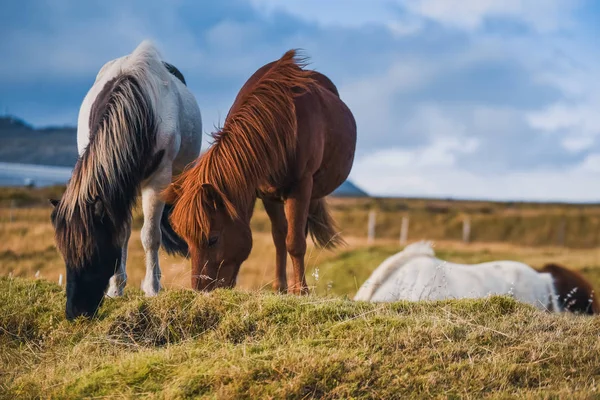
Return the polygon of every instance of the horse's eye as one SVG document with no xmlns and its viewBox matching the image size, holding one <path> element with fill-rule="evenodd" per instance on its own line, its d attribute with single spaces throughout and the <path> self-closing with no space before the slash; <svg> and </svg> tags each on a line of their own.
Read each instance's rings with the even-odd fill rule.
<svg viewBox="0 0 600 400">
<path fill-rule="evenodd" d="M 208 241 L 208 246 L 209 248 L 214 246 L 218 241 L 219 237 L 217 236 L 211 236 Z"/>
</svg>

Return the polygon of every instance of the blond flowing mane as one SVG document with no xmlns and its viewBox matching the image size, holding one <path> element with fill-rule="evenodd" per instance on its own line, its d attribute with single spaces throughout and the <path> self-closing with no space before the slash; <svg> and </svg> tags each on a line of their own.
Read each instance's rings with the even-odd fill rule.
<svg viewBox="0 0 600 400">
<path fill-rule="evenodd" d="M 183 237 L 193 242 L 206 241 L 210 228 L 210 210 L 218 205 L 210 203 L 203 185 L 208 183 L 218 192 L 230 217 L 237 218 L 240 210 L 256 197 L 256 189 L 261 179 L 268 177 L 276 182 L 284 177 L 290 160 L 295 153 L 297 122 L 294 100 L 298 95 L 319 88 L 310 71 L 301 69 L 306 65 L 305 59 L 298 57 L 295 50 L 290 50 L 283 55 L 249 90 L 242 98 L 237 109 L 231 110 L 222 129 L 213 134 L 214 144 L 190 167 L 177 178 L 164 193 L 165 201 L 174 205 L 171 222 L 176 231 Z"/>
</svg>

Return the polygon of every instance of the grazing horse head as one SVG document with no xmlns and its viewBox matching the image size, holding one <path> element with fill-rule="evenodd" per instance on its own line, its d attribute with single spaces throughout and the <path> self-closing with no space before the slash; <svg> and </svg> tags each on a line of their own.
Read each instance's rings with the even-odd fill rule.
<svg viewBox="0 0 600 400">
<path fill-rule="evenodd" d="M 121 244 L 118 238 L 118 228 L 108 214 L 102 199 L 98 197 L 91 202 L 83 202 L 72 210 L 68 210 L 67 201 L 50 200 L 55 207 L 51 215 L 52 223 L 55 229 L 55 236 L 57 247 L 65 260 L 67 275 L 67 294 L 66 315 L 69 320 L 81 315 L 88 317 L 92 315 L 101 304 L 110 277 L 114 274 L 115 268 L 121 261 Z"/>
<path fill-rule="evenodd" d="M 578 272 L 557 264 L 550 263 L 541 268 L 540 272 L 551 273 L 553 280 L 555 289 L 558 296 L 558 304 L 563 310 L 578 313 L 589 314 L 591 315 L 600 313 L 600 303 L 591 284 Z"/>
<path fill-rule="evenodd" d="M 234 288 L 240 266 L 249 256 L 252 246 L 252 236 L 249 223 L 253 207 L 255 202 L 249 198 L 247 212 L 239 212 L 222 192 L 213 185 L 205 183 L 200 186 L 194 199 L 188 198 L 183 198 L 178 202 L 179 208 L 173 208 L 172 220 L 176 222 L 180 212 L 190 213 L 197 221 L 199 225 L 188 231 L 183 231 L 188 244 L 192 266 L 192 286 L 197 290 L 211 290 L 221 287 Z M 189 208 L 182 202 L 200 200 L 200 204 L 189 206 L 194 208 Z M 166 201 L 175 202 L 175 198 L 171 190 L 167 196 Z M 178 225 L 174 226 L 175 231 L 182 228 Z"/>
<path fill-rule="evenodd" d="M 297 120 L 294 98 L 308 91 L 315 85 L 311 71 L 304 70 L 294 51 L 289 51 L 258 78 L 252 77 L 239 94 L 225 121 L 223 128 L 213 135 L 215 142 L 198 160 L 196 164 L 187 169 L 163 192 L 166 203 L 173 205 L 171 223 L 174 229 L 188 244 L 192 265 L 192 287 L 198 290 L 210 290 L 220 287 L 234 287 L 241 264 L 247 259 L 252 247 L 252 236 L 249 224 L 260 183 L 266 178 L 278 183 L 285 179 L 288 163 L 295 153 Z"/>
</svg>

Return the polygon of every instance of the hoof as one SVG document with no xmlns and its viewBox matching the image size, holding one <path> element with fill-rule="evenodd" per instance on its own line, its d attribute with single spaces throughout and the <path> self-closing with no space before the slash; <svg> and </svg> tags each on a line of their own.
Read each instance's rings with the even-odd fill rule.
<svg viewBox="0 0 600 400">
<path fill-rule="evenodd" d="M 155 285 L 151 283 L 147 284 L 143 283 L 141 287 L 142 291 L 144 292 L 146 297 L 152 297 L 157 296 L 161 289 L 160 284 Z"/>
<path fill-rule="evenodd" d="M 280 285 L 276 283 L 277 284 L 273 284 L 273 290 L 277 293 L 284 294 L 288 293 L 288 289 L 286 285 Z"/>
</svg>

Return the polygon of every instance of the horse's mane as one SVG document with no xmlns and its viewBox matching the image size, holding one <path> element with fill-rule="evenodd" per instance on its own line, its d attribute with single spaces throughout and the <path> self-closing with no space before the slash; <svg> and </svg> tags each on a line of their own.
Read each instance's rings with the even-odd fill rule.
<svg viewBox="0 0 600 400">
<path fill-rule="evenodd" d="M 210 210 L 218 206 L 210 201 L 211 197 L 203 185 L 208 183 L 216 190 L 229 217 L 238 218 L 241 209 L 256 197 L 256 188 L 260 180 L 268 176 L 276 182 L 283 177 L 289 162 L 295 153 L 297 121 L 294 100 L 297 96 L 318 86 L 312 75 L 312 71 L 302 69 L 306 64 L 305 59 L 298 57 L 295 50 L 289 50 L 243 94 L 238 106 L 230 111 L 223 127 L 211 136 L 215 143 L 174 181 L 164 193 L 165 201 L 174 205 L 171 221 L 174 228 L 182 237 L 197 243 L 206 239 L 210 229 Z"/>
<path fill-rule="evenodd" d="M 160 61 L 158 53 L 149 42 L 143 42 L 132 54 L 125 71 L 108 81 L 94 102 L 90 112 L 90 140 L 86 149 L 78 159 L 66 190 L 53 215 L 56 243 L 61 250 L 68 265 L 78 265 L 91 259 L 94 249 L 94 227 L 97 222 L 94 216 L 94 203 L 101 200 L 104 214 L 102 223 L 112 229 L 115 243 L 122 238 L 124 222 L 129 220 L 132 206 L 141 182 L 147 174 L 144 165 L 151 159 L 156 140 L 156 117 L 150 93 L 155 90 L 148 76 L 150 70 L 157 70 Z"/>
<path fill-rule="evenodd" d="M 591 284 L 580 272 L 570 269 L 558 264 L 549 263 L 539 270 L 539 272 L 546 272 L 552 275 L 556 292 L 559 298 L 561 308 L 565 308 L 574 311 L 591 313 L 596 314 L 600 313 L 600 303 Z"/>
</svg>

